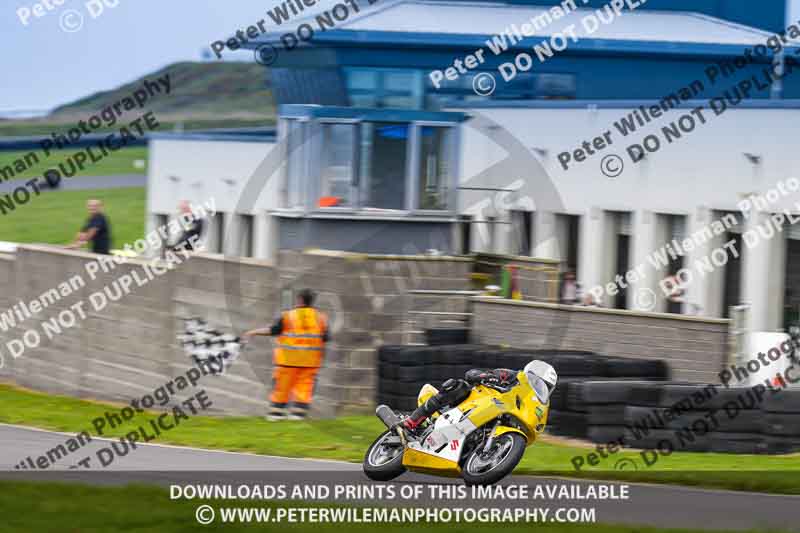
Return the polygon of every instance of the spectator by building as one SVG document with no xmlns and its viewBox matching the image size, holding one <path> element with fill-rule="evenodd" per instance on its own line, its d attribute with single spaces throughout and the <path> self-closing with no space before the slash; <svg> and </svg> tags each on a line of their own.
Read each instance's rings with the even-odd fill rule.
<svg viewBox="0 0 800 533">
<path fill-rule="evenodd" d="M 582 289 L 579 283 L 577 282 L 575 273 L 573 271 L 569 271 L 564 274 L 561 285 L 560 296 L 560 304 L 575 305 L 580 304 L 582 300 Z"/>
<path fill-rule="evenodd" d="M 184 200 L 179 203 L 179 218 L 184 230 L 176 241 L 170 248 L 176 248 L 190 251 L 194 251 L 194 244 L 202 237 L 205 226 L 205 219 L 201 217 L 196 216 L 192 209 L 191 205 L 188 201 Z"/>
<path fill-rule="evenodd" d="M 111 231 L 109 222 L 106 216 L 103 212 L 103 205 L 101 201 L 96 199 L 91 199 L 87 201 L 87 209 L 89 214 L 89 218 L 79 233 L 77 234 L 74 242 L 67 247 L 72 248 L 79 248 L 88 243 L 92 243 L 90 249 L 93 253 L 106 255 L 110 254 L 111 242 Z"/>
</svg>

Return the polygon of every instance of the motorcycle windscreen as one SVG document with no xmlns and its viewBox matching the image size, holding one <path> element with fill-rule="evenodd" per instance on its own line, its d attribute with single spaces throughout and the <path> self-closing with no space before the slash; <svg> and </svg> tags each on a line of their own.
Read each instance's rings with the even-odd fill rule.
<svg viewBox="0 0 800 533">
<path fill-rule="evenodd" d="M 528 382 L 533 389 L 537 397 L 541 403 L 546 404 L 548 403 L 551 391 L 546 382 L 538 376 L 530 372 L 529 371 L 526 375 Z"/>
</svg>

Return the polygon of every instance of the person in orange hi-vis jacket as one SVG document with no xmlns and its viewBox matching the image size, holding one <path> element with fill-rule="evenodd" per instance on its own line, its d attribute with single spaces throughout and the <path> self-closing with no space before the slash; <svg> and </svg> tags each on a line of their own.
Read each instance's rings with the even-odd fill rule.
<svg viewBox="0 0 800 533">
<path fill-rule="evenodd" d="M 280 318 L 269 328 L 254 329 L 243 334 L 244 339 L 258 335 L 278 336 L 274 354 L 273 389 L 270 397 L 271 405 L 267 420 L 282 420 L 287 418 L 295 420 L 304 419 L 307 415 L 312 402 L 315 382 L 324 357 L 325 343 L 330 341 L 326 315 L 313 307 L 314 295 L 309 289 L 304 289 L 298 294 L 295 308 L 282 313 Z"/>
</svg>

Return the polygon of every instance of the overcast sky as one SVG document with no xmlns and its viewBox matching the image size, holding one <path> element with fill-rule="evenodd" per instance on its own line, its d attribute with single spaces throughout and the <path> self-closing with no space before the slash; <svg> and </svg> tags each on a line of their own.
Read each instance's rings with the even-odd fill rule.
<svg viewBox="0 0 800 533">
<path fill-rule="evenodd" d="M 46 110 L 102 90 L 111 89 L 171 63 L 186 60 L 200 60 L 202 51 L 210 42 L 221 39 L 241 28 L 264 18 L 270 23 L 265 10 L 278 4 L 280 0 L 100 0 L 61 0 L 63 4 L 40 18 L 32 16 L 25 26 L 21 22 L 16 10 L 26 7 L 31 9 L 37 0 L 3 0 L 3 16 L 0 20 L 0 64 L 3 80 L 0 84 L 0 112 L 11 110 Z M 72 9 L 84 14 L 83 28 L 77 32 L 67 33 L 60 28 L 63 13 Z M 87 2 L 104 2 L 118 7 L 107 8 L 94 19 L 90 17 L 85 6 Z M 790 21 L 800 17 L 800 0 L 790 0 Z M 319 0 L 329 6 L 334 6 L 337 0 Z M 252 55 L 244 52 L 239 58 L 250 60 Z M 74 23 L 78 19 L 68 17 L 64 24 Z M 48 0 L 51 4 L 60 0 Z"/>
</svg>

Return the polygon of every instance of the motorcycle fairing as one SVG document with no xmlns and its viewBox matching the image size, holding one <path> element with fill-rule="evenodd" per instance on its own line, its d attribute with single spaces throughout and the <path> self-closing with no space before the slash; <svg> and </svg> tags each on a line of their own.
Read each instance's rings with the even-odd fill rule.
<svg viewBox="0 0 800 533">
<path fill-rule="evenodd" d="M 465 401 L 435 418 L 434 427 L 422 440 L 409 442 L 403 457 L 403 464 L 408 470 L 439 475 L 458 475 L 460 471 L 459 462 L 466 438 L 477 429 L 490 423 L 507 414 L 514 418 L 520 424 L 521 428 L 497 425 L 492 433 L 496 436 L 509 432 L 515 432 L 525 437 L 528 445 L 534 442 L 537 434 L 544 428 L 550 405 L 540 403 L 523 372 L 519 372 L 517 385 L 504 392 L 482 385 L 474 387 Z"/>
<path fill-rule="evenodd" d="M 461 471 L 458 462 L 467 436 L 477 428 L 461 408 L 454 408 L 447 411 L 435 420 L 433 430 L 418 442 L 410 442 L 403 461 L 404 465 L 411 470 L 424 471 L 434 470 L 438 473 L 449 472 L 457 474 Z M 410 454 L 406 453 L 411 450 L 416 453 Z"/>
</svg>

